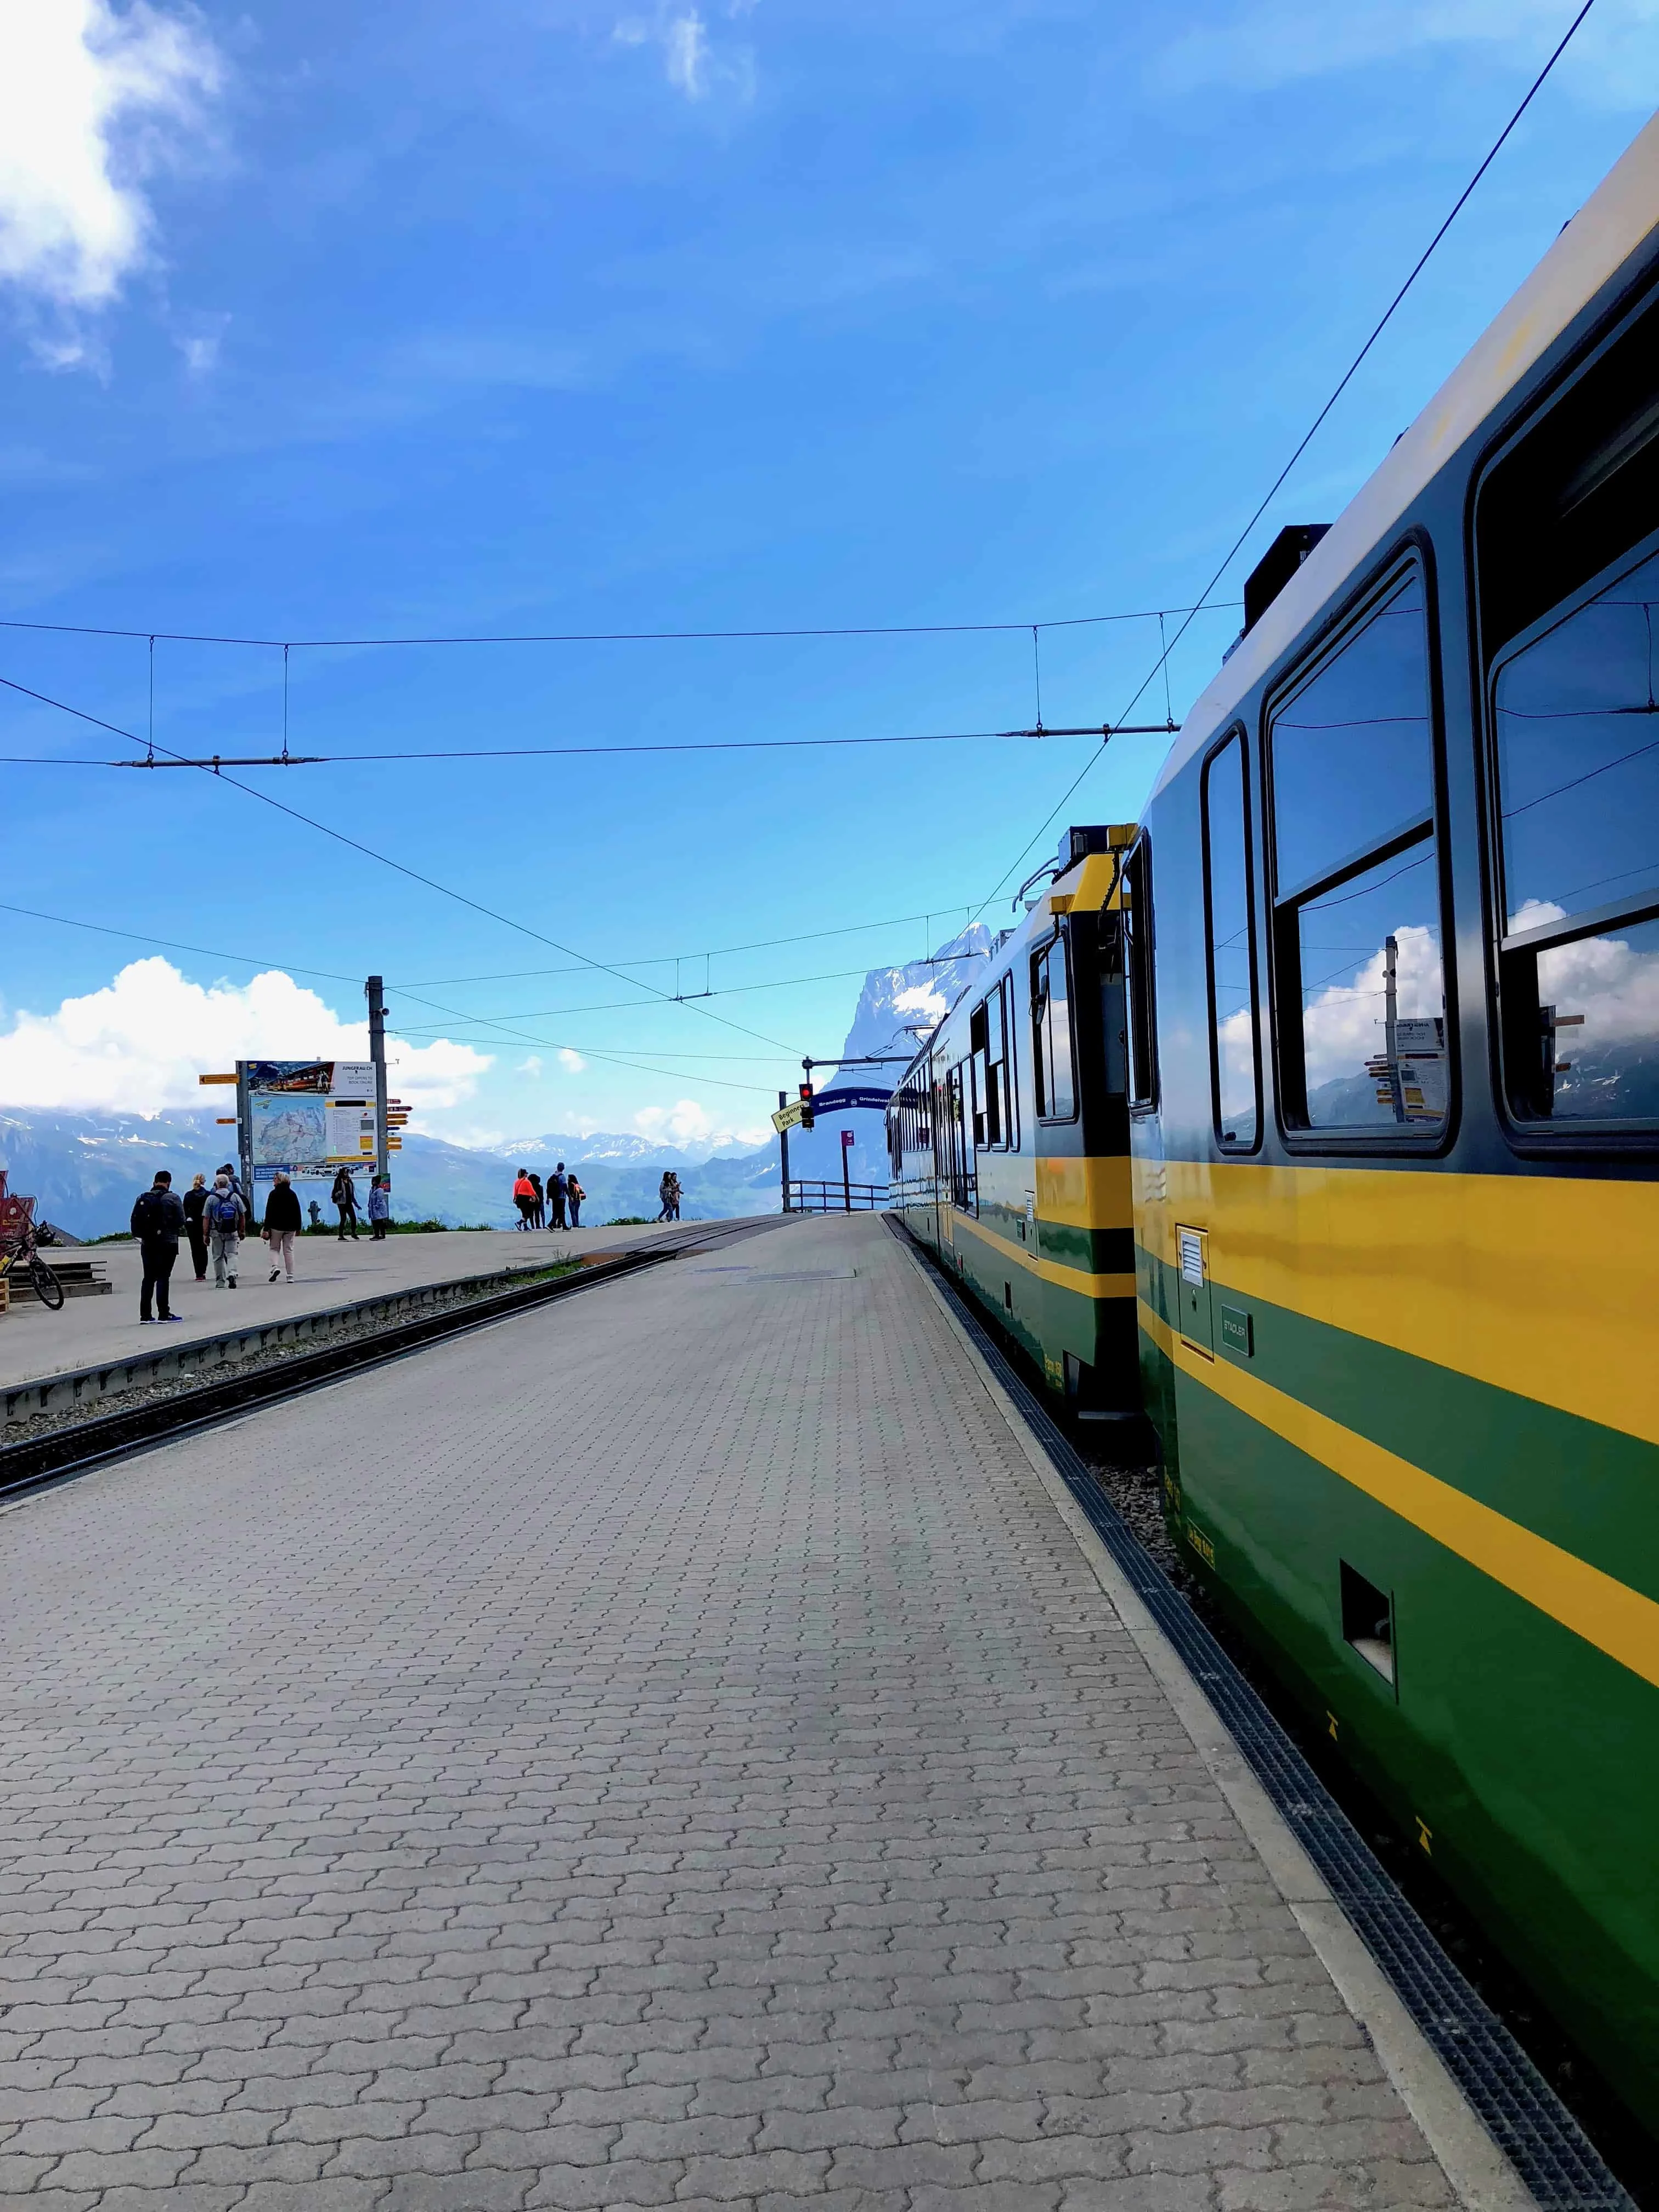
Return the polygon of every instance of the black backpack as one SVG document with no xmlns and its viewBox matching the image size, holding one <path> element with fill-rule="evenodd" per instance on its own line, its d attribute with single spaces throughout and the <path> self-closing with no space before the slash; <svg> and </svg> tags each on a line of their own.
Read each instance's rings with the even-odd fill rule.
<svg viewBox="0 0 1659 2212">
<path fill-rule="evenodd" d="M 141 1194 L 133 1209 L 131 1225 L 135 1232 L 142 1237 L 153 1237 L 163 1233 L 167 1226 L 166 1212 L 161 1202 L 162 1193 L 153 1188 Z"/>
</svg>

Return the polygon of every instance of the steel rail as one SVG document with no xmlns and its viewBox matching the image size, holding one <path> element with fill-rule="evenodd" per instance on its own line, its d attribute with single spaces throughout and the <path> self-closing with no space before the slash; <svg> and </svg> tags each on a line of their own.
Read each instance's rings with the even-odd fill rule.
<svg viewBox="0 0 1659 2212">
<path fill-rule="evenodd" d="M 0 1504 L 65 1481 L 140 1449 L 208 1430 L 231 1417 L 331 1384 L 439 1342 L 702 1250 L 716 1249 L 779 1225 L 788 1217 L 768 1216 L 736 1224 L 709 1224 L 678 1238 L 652 1243 L 550 1279 L 524 1284 L 273 1363 L 130 1408 L 60 1426 L 0 1449 Z"/>
</svg>

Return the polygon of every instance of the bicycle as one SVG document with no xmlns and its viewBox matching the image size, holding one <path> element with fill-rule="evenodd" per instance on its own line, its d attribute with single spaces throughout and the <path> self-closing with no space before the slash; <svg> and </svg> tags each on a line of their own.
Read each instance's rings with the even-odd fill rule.
<svg viewBox="0 0 1659 2212">
<path fill-rule="evenodd" d="M 62 1282 L 39 1252 L 33 1224 L 27 1222 L 15 1236 L 3 1240 L 5 1249 L 0 1257 L 0 1281 L 6 1281 L 21 1261 L 25 1262 L 32 1286 L 40 1304 L 53 1312 L 63 1309 L 66 1296 Z"/>
</svg>

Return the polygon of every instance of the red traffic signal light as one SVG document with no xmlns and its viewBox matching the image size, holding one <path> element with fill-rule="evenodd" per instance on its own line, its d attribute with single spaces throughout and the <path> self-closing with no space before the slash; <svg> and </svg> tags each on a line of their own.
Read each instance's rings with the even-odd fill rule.
<svg viewBox="0 0 1659 2212">
<path fill-rule="evenodd" d="M 814 1097 L 811 1082 L 803 1082 L 799 1087 L 800 1099 L 802 1103 L 800 1126 L 803 1129 L 811 1129 L 815 1126 L 812 1101 Z"/>
</svg>

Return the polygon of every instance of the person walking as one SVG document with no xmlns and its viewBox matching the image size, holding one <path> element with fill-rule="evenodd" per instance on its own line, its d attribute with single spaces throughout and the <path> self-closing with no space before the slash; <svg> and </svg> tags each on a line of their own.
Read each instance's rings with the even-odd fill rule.
<svg viewBox="0 0 1659 2212">
<path fill-rule="evenodd" d="M 238 1251 L 247 1217 L 228 1174 L 222 1170 L 217 1175 L 205 1209 L 204 1217 L 214 1269 L 216 1288 L 238 1287 Z"/>
<path fill-rule="evenodd" d="M 331 1201 L 336 1205 L 339 1215 L 338 1241 L 345 1241 L 349 1219 L 352 1241 L 359 1241 L 357 1202 L 354 1180 L 349 1168 L 343 1166 L 337 1171 L 331 1191 Z M 295 1200 L 296 1214 L 295 1227 L 299 1228 L 296 1195 Z"/>
<path fill-rule="evenodd" d="M 659 1195 L 661 1201 L 661 1209 L 657 1218 L 659 1221 L 676 1220 L 679 1219 L 679 1208 L 681 1194 L 678 1178 L 672 1171 L 665 1170 L 659 1182 Z"/>
<path fill-rule="evenodd" d="M 204 1282 L 207 1277 L 208 1244 L 204 1218 L 209 1196 L 204 1175 L 198 1172 L 193 1177 L 191 1188 L 185 1194 L 181 1201 L 197 1282 Z"/>
<path fill-rule="evenodd" d="M 572 1170 L 567 1176 L 566 1193 L 569 1228 L 573 1230 L 580 1227 L 580 1206 L 587 1194 Z"/>
<path fill-rule="evenodd" d="M 228 1159 L 222 1159 L 215 1170 L 215 1182 L 222 1175 L 237 1196 L 237 1206 L 241 1206 L 241 1226 L 237 1231 L 240 1237 L 246 1237 L 254 1217 L 254 1211 L 248 1202 L 248 1194 L 241 1185 L 241 1176 Z"/>
<path fill-rule="evenodd" d="M 521 1167 L 514 1182 L 513 1195 L 520 1217 L 519 1227 L 522 1231 L 531 1229 L 535 1204 L 535 1192 L 526 1170 Z"/>
<path fill-rule="evenodd" d="M 178 1256 L 179 1239 L 186 1224 L 182 1201 L 172 1192 L 170 1171 L 163 1170 L 156 1172 L 150 1189 L 142 1194 L 133 1206 L 131 1219 L 131 1232 L 139 1238 L 143 1267 L 140 1302 L 141 1326 L 183 1321 L 170 1310 L 169 1280 Z"/>
<path fill-rule="evenodd" d="M 547 1190 L 550 1206 L 550 1225 L 556 1231 L 563 1231 L 566 1226 L 566 1210 L 568 1197 L 568 1180 L 563 1162 L 560 1160 L 548 1180 Z"/>
<path fill-rule="evenodd" d="M 545 1198 L 543 1180 L 534 1170 L 529 1170 L 528 1176 L 535 1194 L 535 1204 L 532 1218 L 532 1226 L 538 1230 L 546 1228 Z"/>
<path fill-rule="evenodd" d="M 368 1208 L 373 1241 L 385 1241 L 390 1214 L 390 1193 L 384 1182 L 377 1176 L 372 1183 L 368 1202 Z"/>
<path fill-rule="evenodd" d="M 279 1170 L 276 1173 L 265 1210 L 262 1232 L 269 1243 L 271 1263 L 269 1282 L 275 1283 L 286 1267 L 287 1282 L 293 1283 L 295 1238 L 302 1224 L 299 1199 L 286 1174 Z M 356 1234 L 354 1193 L 354 1238 Z"/>
</svg>

